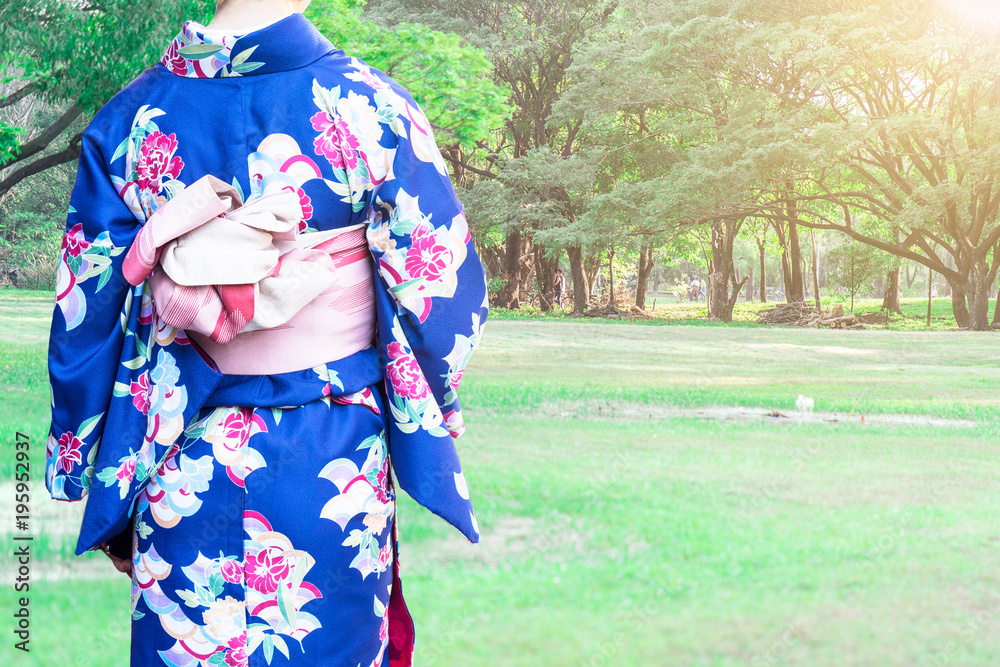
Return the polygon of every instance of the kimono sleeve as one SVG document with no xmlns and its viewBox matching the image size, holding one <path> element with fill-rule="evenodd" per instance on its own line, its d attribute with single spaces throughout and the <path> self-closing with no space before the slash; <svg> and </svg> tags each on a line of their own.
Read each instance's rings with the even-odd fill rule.
<svg viewBox="0 0 1000 667">
<path fill-rule="evenodd" d="M 105 156 L 95 132 L 89 128 L 82 136 L 81 152 L 57 269 L 56 301 L 49 339 L 48 366 L 51 390 L 51 422 L 46 451 L 46 487 L 53 499 L 78 502 L 88 493 L 99 442 L 103 432 L 125 334 L 125 320 L 133 290 L 123 276 L 121 268 L 125 250 L 132 242 L 141 224 L 122 200 L 111 180 Z"/>
<path fill-rule="evenodd" d="M 389 329 L 383 337 L 387 383 L 395 396 L 390 396 L 390 411 L 400 429 L 405 432 L 421 428 L 436 436 L 458 437 L 465 431 L 457 390 L 467 364 L 480 339 L 488 310 L 485 272 L 474 247 L 463 210 L 447 172 L 427 118 L 405 90 L 393 83 L 399 102 L 399 118 L 410 120 L 395 127 L 395 151 L 388 177 L 381 184 L 369 213 L 368 240 L 384 288 L 392 298 L 392 323 L 380 322 L 380 330 Z"/>
</svg>

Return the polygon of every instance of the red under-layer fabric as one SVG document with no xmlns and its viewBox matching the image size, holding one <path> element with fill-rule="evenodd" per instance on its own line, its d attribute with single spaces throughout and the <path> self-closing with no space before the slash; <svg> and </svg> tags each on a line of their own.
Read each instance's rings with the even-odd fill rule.
<svg viewBox="0 0 1000 667">
<path fill-rule="evenodd" d="M 403 597 L 399 572 L 397 522 L 394 516 L 392 532 L 393 564 L 393 578 L 388 611 L 389 620 L 388 625 L 388 667 L 412 667 L 412 662 L 415 639 L 414 623 L 407 608 Z"/>
</svg>

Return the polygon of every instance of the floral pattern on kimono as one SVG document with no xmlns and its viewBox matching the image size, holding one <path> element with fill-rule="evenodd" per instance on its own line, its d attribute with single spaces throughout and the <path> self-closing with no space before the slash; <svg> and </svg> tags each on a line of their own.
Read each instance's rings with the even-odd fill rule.
<svg viewBox="0 0 1000 667">
<path fill-rule="evenodd" d="M 350 565 L 361 573 L 363 579 L 373 572 L 383 573 L 391 562 L 390 544 L 386 543 L 380 548 L 375 538 L 384 532 L 394 511 L 393 496 L 387 489 L 388 461 L 384 432 L 370 437 L 357 446 L 358 450 L 366 449 L 369 455 L 360 470 L 351 459 L 339 458 L 326 464 L 317 476 L 335 483 L 338 492 L 322 509 L 320 516 L 333 521 L 344 530 L 349 521 L 359 515 L 363 515 L 364 530 L 354 529 L 343 542 L 343 546 L 357 547 L 358 554 Z"/>
<path fill-rule="evenodd" d="M 240 51 L 233 57 L 232 51 L 242 35 L 216 35 L 204 30 L 198 30 L 199 24 L 193 21 L 187 21 L 181 31 L 170 44 L 160 62 L 174 75 L 197 78 L 230 77 L 249 73 L 261 67 L 265 63 L 249 60 L 256 47 L 251 47 Z"/>
<path fill-rule="evenodd" d="M 298 13 L 262 29 L 242 35 L 218 36 L 189 21 L 168 47 L 162 61 L 132 82 L 99 112 L 85 131 L 60 260 L 60 285 L 50 339 L 49 362 L 52 391 L 52 423 L 46 450 L 46 485 L 53 498 L 77 502 L 90 494 L 77 547 L 79 554 L 123 529 L 130 503 L 170 454 L 177 440 L 223 377 L 184 334 L 159 318 L 147 284 L 131 287 L 120 270 L 125 252 L 146 220 L 188 184 L 209 173 L 232 182 L 245 201 L 287 188 L 299 195 L 305 232 L 365 222 L 373 263 L 377 333 L 374 347 L 381 359 L 387 424 L 384 439 L 399 486 L 476 542 L 478 527 L 453 440 L 464 432 L 458 389 L 470 356 L 480 339 L 487 314 L 485 275 L 427 116 L 404 88 L 383 73 L 335 48 Z M 318 372 L 294 372 L 287 380 L 301 396 L 316 395 L 331 404 L 376 405 L 355 357 L 328 363 Z M 199 85 L 200 103 L 193 108 L 184 87 L 190 78 L 223 78 L 237 75 L 250 100 L 257 88 L 280 85 L 273 113 L 247 115 L 251 146 L 215 121 L 231 101 L 232 86 Z M 169 475 L 199 496 L 197 465 L 178 461 Z M 161 517 L 181 516 L 192 507 L 166 501 Z M 223 457 L 231 435 L 215 434 Z M 228 476 L 235 481 L 241 474 L 230 466 Z"/>
</svg>

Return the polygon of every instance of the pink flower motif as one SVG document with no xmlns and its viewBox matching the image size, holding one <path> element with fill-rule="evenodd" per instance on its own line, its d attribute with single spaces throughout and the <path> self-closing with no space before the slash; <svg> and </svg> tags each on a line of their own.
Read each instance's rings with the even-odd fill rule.
<svg viewBox="0 0 1000 667">
<path fill-rule="evenodd" d="M 246 633 L 244 632 L 239 635 L 230 639 L 226 644 L 227 648 L 224 658 L 227 667 L 247 667 L 248 656 L 246 650 Z"/>
<path fill-rule="evenodd" d="M 363 83 L 376 90 L 380 90 L 388 88 L 388 83 L 387 83 L 373 74 L 370 70 L 364 69 L 359 69 L 360 79 Z"/>
<path fill-rule="evenodd" d="M 356 168 L 358 159 L 355 151 L 360 145 L 358 140 L 350 131 L 345 121 L 341 118 L 334 119 L 325 111 L 319 111 L 310 118 L 311 122 L 314 129 L 321 132 L 314 142 L 316 155 L 323 155 L 334 168 L 341 168 L 352 170 Z"/>
<path fill-rule="evenodd" d="M 91 247 L 91 243 L 85 239 L 82 230 L 82 223 L 77 223 L 68 231 L 64 237 L 62 247 L 70 256 L 77 257 Z"/>
<path fill-rule="evenodd" d="M 130 394 L 134 397 L 133 402 L 135 406 L 142 414 L 147 415 L 151 405 L 149 394 L 150 387 L 149 382 L 148 371 L 139 376 L 138 382 L 132 382 L 130 386 Z"/>
<path fill-rule="evenodd" d="M 464 374 L 464 369 L 451 375 L 449 379 L 449 384 L 453 391 L 457 389 L 459 385 Z"/>
<path fill-rule="evenodd" d="M 134 479 L 136 467 L 136 462 L 135 458 L 129 458 L 121 464 L 116 473 L 117 479 L 127 481 L 125 482 L 130 482 Z"/>
<path fill-rule="evenodd" d="M 173 40 L 161 60 L 161 63 L 172 73 L 176 75 L 185 76 L 188 72 L 188 66 L 187 59 L 180 54 L 177 40 Z"/>
<path fill-rule="evenodd" d="M 241 565 L 236 561 L 232 559 L 227 559 L 222 562 L 220 569 L 220 571 L 224 581 L 231 583 L 240 583 L 242 580 L 243 574 Z"/>
<path fill-rule="evenodd" d="M 58 440 L 59 447 L 58 448 L 56 467 L 68 473 L 72 470 L 73 464 L 81 463 L 82 459 L 82 454 L 79 450 L 83 443 L 72 432 L 65 432 Z"/>
<path fill-rule="evenodd" d="M 147 136 L 141 145 L 139 159 L 136 166 L 138 178 L 137 182 L 139 190 L 159 194 L 162 188 L 162 180 L 166 177 L 177 179 L 184 165 L 180 157 L 174 155 L 178 144 L 174 133 L 166 135 L 159 131 L 154 131 Z"/>
<path fill-rule="evenodd" d="M 388 503 L 389 500 L 387 490 L 387 472 L 386 468 L 388 463 L 388 458 L 383 463 L 382 469 L 380 469 L 376 476 L 376 483 L 375 490 L 378 501 L 382 503 Z"/>
<path fill-rule="evenodd" d="M 288 576 L 290 569 L 289 563 L 281 554 L 281 549 L 276 546 L 270 546 L 260 552 L 248 554 L 246 558 L 245 571 L 247 585 L 259 592 L 266 594 L 271 594 L 277 591 L 282 579 Z"/>
<path fill-rule="evenodd" d="M 395 359 L 387 366 L 387 373 L 394 391 L 401 397 L 420 400 L 425 398 L 431 393 L 415 357 L 411 355 L 405 355 Z"/>
<path fill-rule="evenodd" d="M 378 563 L 379 569 L 384 570 L 389 563 L 390 559 L 390 545 L 386 543 L 381 549 L 379 553 L 378 559 Z"/>
<path fill-rule="evenodd" d="M 411 245 L 407 252 L 405 263 L 405 270 L 410 277 L 424 277 L 430 280 L 440 281 L 451 259 L 451 253 L 447 247 L 438 243 L 436 237 L 432 234 L 426 234 L 418 237 L 414 235 Z"/>
<path fill-rule="evenodd" d="M 227 441 L 225 445 L 231 449 L 237 449 L 247 442 L 251 433 L 252 426 L 256 424 L 261 431 L 266 431 L 266 426 L 260 418 L 254 414 L 252 408 L 241 408 L 227 416 L 223 424 L 224 434 Z"/>
<path fill-rule="evenodd" d="M 302 188 L 294 188 L 299 198 L 300 205 L 302 210 L 302 220 L 300 223 L 300 230 L 301 232 L 305 222 L 311 219 L 314 211 L 311 204 L 311 200 Z M 286 187 L 285 189 L 294 190 L 290 187 Z"/>
</svg>

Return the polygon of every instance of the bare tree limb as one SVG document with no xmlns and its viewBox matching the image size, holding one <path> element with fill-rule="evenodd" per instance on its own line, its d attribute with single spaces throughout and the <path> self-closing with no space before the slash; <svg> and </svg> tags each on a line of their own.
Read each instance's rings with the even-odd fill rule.
<svg viewBox="0 0 1000 667">
<path fill-rule="evenodd" d="M 69 145 L 61 151 L 51 154 L 20 167 L 8 176 L 0 181 L 0 198 L 18 183 L 28 177 L 41 172 L 49 168 L 72 161 L 79 158 L 81 150 L 81 144 L 82 132 L 76 135 L 70 140 Z"/>
<path fill-rule="evenodd" d="M 0 166 L 7 168 L 41 152 L 82 114 L 82 110 L 74 104 L 36 137 L 20 146 L 18 156 Z"/>
<path fill-rule="evenodd" d="M 5 108 L 16 103 L 25 97 L 35 92 L 35 82 L 29 82 L 16 91 L 7 96 L 0 101 L 0 108 Z"/>
</svg>

